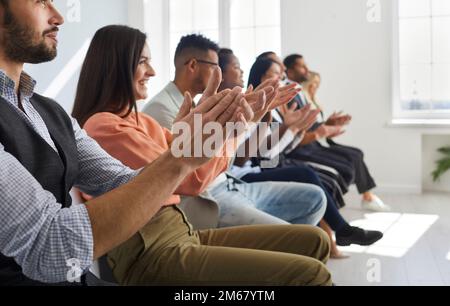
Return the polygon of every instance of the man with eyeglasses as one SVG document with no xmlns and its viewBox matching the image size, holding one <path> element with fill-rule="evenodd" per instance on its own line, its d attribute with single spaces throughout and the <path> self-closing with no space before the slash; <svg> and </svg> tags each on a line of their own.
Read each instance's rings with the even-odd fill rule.
<svg viewBox="0 0 450 306">
<path fill-rule="evenodd" d="M 203 93 L 208 85 L 208 81 L 213 73 L 214 69 L 219 66 L 218 52 L 220 48 L 216 43 L 201 35 L 195 34 L 182 37 L 176 49 L 174 63 L 176 69 L 174 82 L 172 81 L 145 106 L 143 112 L 149 115 L 159 122 L 161 126 L 171 130 L 174 122 L 183 102 L 185 92 L 189 92 L 193 98 Z M 181 206 L 196 229 L 207 229 L 217 227 L 219 220 L 219 208 L 214 199 L 205 191 L 201 198 L 193 197 L 184 197 Z"/>
<path fill-rule="evenodd" d="M 193 34 L 182 37 L 176 49 L 174 62 L 176 70 L 174 81 L 169 83 L 160 93 L 155 96 L 145 108 L 144 112 L 153 116 L 161 125 L 170 129 L 181 106 L 180 102 L 185 92 L 189 92 L 193 98 L 204 92 L 215 67 L 219 66 L 218 52 L 220 48 L 216 43 L 201 35 Z"/>
</svg>

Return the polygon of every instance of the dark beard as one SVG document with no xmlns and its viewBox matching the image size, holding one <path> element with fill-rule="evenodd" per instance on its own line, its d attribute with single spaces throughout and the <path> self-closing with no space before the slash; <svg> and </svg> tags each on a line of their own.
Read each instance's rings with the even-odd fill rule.
<svg viewBox="0 0 450 306">
<path fill-rule="evenodd" d="M 33 29 L 19 23 L 7 8 L 6 8 L 4 19 L 5 21 L 3 26 L 5 30 L 2 43 L 6 57 L 12 61 L 24 63 L 36 64 L 51 61 L 56 57 L 57 53 L 56 47 L 52 48 L 48 47 L 45 43 L 44 36 L 45 35 L 58 29 L 57 28 L 44 32 L 39 43 L 33 43 L 36 33 Z"/>
<path fill-rule="evenodd" d="M 304 76 L 299 74 L 297 80 L 298 78 L 297 82 L 301 84 L 302 83 L 306 82 L 308 80 L 307 76 Z"/>
</svg>

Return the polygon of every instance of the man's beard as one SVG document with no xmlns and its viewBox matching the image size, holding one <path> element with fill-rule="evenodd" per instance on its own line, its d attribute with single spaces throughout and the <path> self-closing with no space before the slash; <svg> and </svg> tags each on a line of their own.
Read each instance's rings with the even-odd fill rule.
<svg viewBox="0 0 450 306">
<path fill-rule="evenodd" d="M 199 75 L 196 79 L 195 77 L 194 85 L 195 83 L 195 87 L 197 91 L 196 95 L 197 94 L 204 94 L 202 93 L 206 90 L 207 86 L 203 80 L 201 75 Z"/>
<path fill-rule="evenodd" d="M 301 83 L 303 83 L 307 81 L 308 80 L 307 76 L 300 74 L 299 75 L 298 73 L 296 82 Z"/>
<path fill-rule="evenodd" d="M 37 33 L 31 28 L 20 24 L 14 16 L 6 9 L 4 19 L 4 32 L 2 44 L 6 57 L 12 61 L 24 63 L 36 64 L 51 61 L 56 57 L 57 53 L 56 47 L 50 47 L 45 44 L 45 35 L 58 30 L 56 27 L 43 33 L 38 43 L 34 42 Z"/>
</svg>

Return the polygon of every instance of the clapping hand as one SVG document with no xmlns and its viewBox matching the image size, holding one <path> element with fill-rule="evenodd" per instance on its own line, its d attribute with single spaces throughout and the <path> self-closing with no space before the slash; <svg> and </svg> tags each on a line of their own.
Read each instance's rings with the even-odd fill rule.
<svg viewBox="0 0 450 306">
<path fill-rule="evenodd" d="M 344 134 L 346 131 L 340 126 L 335 126 L 321 125 L 315 132 L 317 136 L 317 139 L 330 138 L 335 138 L 339 136 Z"/>
<path fill-rule="evenodd" d="M 264 82 L 254 90 L 252 86 L 250 86 L 246 93 L 246 100 L 248 101 L 254 112 L 253 122 L 260 122 L 267 114 L 273 110 L 285 105 L 291 101 L 300 91 L 296 84 L 292 84 L 284 86 L 280 86 L 278 81 L 275 77 L 274 79 L 270 79 Z M 258 101 L 262 100 L 265 99 L 265 103 L 258 103 Z"/>
<path fill-rule="evenodd" d="M 216 69 L 210 80 L 207 88 L 198 106 L 194 108 L 193 103 L 193 99 L 189 93 L 185 93 L 185 98 L 174 124 L 174 140 L 172 144 L 176 143 L 176 149 L 183 153 L 187 148 L 191 154 L 188 159 L 189 163 L 193 163 L 197 166 L 201 166 L 215 156 L 222 148 L 216 146 L 214 154 L 206 156 L 202 150 L 201 156 L 196 156 L 195 145 L 199 143 L 202 144 L 211 137 L 211 133 L 205 133 L 203 127 L 210 123 L 217 123 L 222 127 L 223 133 L 223 145 L 235 133 L 226 129 L 227 122 L 236 123 L 240 122 L 245 123 L 253 118 L 253 113 L 250 107 L 246 101 L 242 92 L 242 88 L 237 87 L 232 90 L 225 90 L 219 93 L 217 91 L 221 76 L 220 69 Z M 202 129 L 195 129 L 195 119 L 197 115 L 201 115 Z M 186 159 L 186 156 L 181 157 Z"/>
<path fill-rule="evenodd" d="M 319 110 L 311 110 L 311 106 L 309 104 L 301 109 L 297 110 L 297 105 L 293 104 L 291 107 L 283 106 L 281 107 L 284 119 L 284 124 L 288 126 L 294 133 L 304 132 L 309 130 L 314 124 L 317 120 L 317 117 L 320 112 Z"/>
<path fill-rule="evenodd" d="M 342 112 L 336 113 L 336 112 L 332 114 L 326 122 L 326 125 L 331 126 L 343 126 L 347 125 L 352 121 L 352 117 L 349 115 L 348 114 L 344 115 L 343 114 Z"/>
</svg>

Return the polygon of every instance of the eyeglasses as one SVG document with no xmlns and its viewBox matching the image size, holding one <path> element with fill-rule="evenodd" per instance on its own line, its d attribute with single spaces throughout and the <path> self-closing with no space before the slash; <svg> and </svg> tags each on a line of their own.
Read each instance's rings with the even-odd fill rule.
<svg viewBox="0 0 450 306">
<path fill-rule="evenodd" d="M 219 64 L 217 63 L 212 62 L 204 60 L 202 60 L 194 58 L 194 60 L 195 60 L 199 63 L 207 64 L 210 65 L 215 66 L 219 66 Z M 189 63 L 192 59 L 191 59 L 187 61 L 184 65 L 188 65 Z"/>
</svg>

